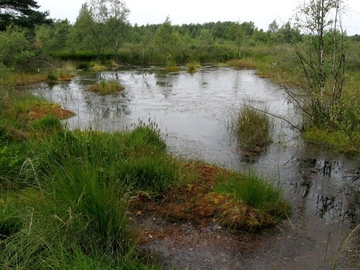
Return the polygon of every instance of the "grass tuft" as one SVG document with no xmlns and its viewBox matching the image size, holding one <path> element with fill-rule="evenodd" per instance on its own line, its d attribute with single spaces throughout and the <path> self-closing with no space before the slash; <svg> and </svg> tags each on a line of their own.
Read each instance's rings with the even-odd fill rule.
<svg viewBox="0 0 360 270">
<path fill-rule="evenodd" d="M 280 187 L 276 187 L 272 183 L 266 182 L 255 175 L 251 171 L 249 174 L 242 177 L 231 176 L 224 181 L 219 182 L 214 188 L 214 191 L 224 196 L 229 196 L 231 206 L 231 201 L 237 204 L 228 208 L 224 203 L 221 215 L 226 224 L 230 222 L 232 228 L 234 227 L 242 226 L 243 219 L 240 216 L 250 215 L 245 212 L 249 211 L 245 206 L 249 206 L 253 208 L 251 216 L 256 218 L 253 220 L 258 220 L 258 217 L 268 219 L 272 219 L 274 224 L 278 220 L 283 219 L 286 215 L 290 213 L 291 207 L 285 200 L 282 195 L 282 191 Z M 256 222 L 251 226 L 256 227 Z M 266 223 L 270 224 L 273 222 L 263 222 Z"/>
<path fill-rule="evenodd" d="M 271 141 L 271 130 L 272 124 L 268 115 L 260 111 L 250 107 L 245 106 L 240 112 L 237 119 L 236 124 L 236 135 L 241 149 L 248 151 L 253 151 L 257 152 L 262 150 L 262 148 L 266 147 Z"/>
<path fill-rule="evenodd" d="M 89 91 L 97 93 L 107 95 L 105 94 L 110 94 L 119 92 L 124 90 L 125 88 L 116 81 L 109 81 L 101 80 L 100 82 L 95 84 L 88 89 Z"/>
<path fill-rule="evenodd" d="M 198 62 L 190 62 L 192 63 L 188 63 L 186 66 L 186 71 L 189 73 L 194 73 L 198 70 L 197 69 L 201 67 L 201 64 Z"/>
</svg>

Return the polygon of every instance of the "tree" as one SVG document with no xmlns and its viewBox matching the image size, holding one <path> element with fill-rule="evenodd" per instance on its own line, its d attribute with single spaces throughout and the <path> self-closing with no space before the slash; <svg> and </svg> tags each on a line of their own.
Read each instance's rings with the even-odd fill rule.
<svg viewBox="0 0 360 270">
<path fill-rule="evenodd" d="M 91 16 L 87 3 L 83 3 L 81 7 L 79 13 L 79 14 L 73 27 L 70 32 L 70 36 L 71 44 L 69 44 L 72 50 L 78 49 L 83 50 L 89 49 L 96 46 L 92 44 L 94 43 L 93 39 L 92 30 L 91 30 L 93 22 Z"/>
<path fill-rule="evenodd" d="M 36 1 L 32 0 L 0 0 L 0 31 L 6 30 L 6 27 L 12 24 L 27 28 L 33 29 L 37 25 L 44 24 L 48 24 L 53 23 L 51 19 L 47 18 L 49 14 L 48 12 L 41 12 L 36 10 L 40 8 Z"/>
<path fill-rule="evenodd" d="M 268 32 L 273 33 L 277 33 L 279 30 L 279 26 L 277 22 L 276 21 L 275 19 L 273 22 L 269 24 L 268 28 Z"/>
<path fill-rule="evenodd" d="M 178 41 L 178 37 L 174 32 L 174 30 L 172 26 L 170 18 L 167 16 L 164 22 L 156 31 L 153 39 L 155 48 L 163 57 L 165 57 L 167 62 L 172 62 L 171 58 L 173 57 L 172 52 L 176 49 L 176 45 L 179 40 Z"/>
<path fill-rule="evenodd" d="M 142 48 L 141 59 L 143 65 L 145 62 L 145 51 L 150 42 L 153 38 L 154 35 L 149 28 L 144 28 L 142 32 L 141 39 L 140 43 Z"/>
<path fill-rule="evenodd" d="M 0 32 L 0 68 L 5 67 L 14 70 L 24 69 L 27 61 L 32 58 L 35 54 L 31 49 L 31 45 L 27 38 L 26 38 L 24 30 L 16 26 L 9 26 L 6 31 Z"/>
<path fill-rule="evenodd" d="M 290 22 L 286 22 L 278 31 L 278 36 L 279 42 L 284 43 L 290 43 L 297 42 L 301 41 L 301 34 L 299 30 L 299 29 L 292 27 Z"/>
<path fill-rule="evenodd" d="M 235 38 L 235 44 L 238 50 L 238 55 L 239 59 L 241 57 L 241 53 L 240 49 L 242 44 L 244 40 L 244 33 L 242 28 L 240 24 L 238 23 L 234 24 L 236 25 Z"/>
<path fill-rule="evenodd" d="M 341 101 L 345 75 L 345 58 L 344 33 L 341 26 L 342 0 L 310 0 L 300 7 L 296 19 L 296 24 L 304 35 L 303 42 L 294 43 L 297 57 L 301 65 L 302 71 L 302 88 L 310 94 L 310 98 L 305 101 L 305 105 L 300 105 L 310 123 L 316 126 L 325 127 L 337 128 L 339 123 L 343 121 L 343 109 L 341 105 Z"/>
<path fill-rule="evenodd" d="M 91 33 L 95 42 L 95 46 L 97 50 L 99 56 L 104 53 L 107 46 L 111 46 L 114 52 L 114 56 L 116 57 L 120 48 L 120 46 L 124 38 L 124 34 L 128 26 L 127 19 L 129 12 L 130 12 L 125 5 L 125 1 L 121 0 L 88 0 L 89 11 L 92 21 L 90 25 Z"/>
</svg>

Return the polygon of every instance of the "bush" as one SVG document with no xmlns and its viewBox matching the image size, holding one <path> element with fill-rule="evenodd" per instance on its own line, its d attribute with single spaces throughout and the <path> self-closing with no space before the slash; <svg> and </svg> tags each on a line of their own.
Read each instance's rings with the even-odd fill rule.
<svg viewBox="0 0 360 270">
<path fill-rule="evenodd" d="M 15 27 L 8 27 L 6 31 L 0 32 L 0 65 L 4 65 L 5 67 L 18 70 L 24 68 L 24 64 L 31 58 L 35 55 L 31 50 L 31 45 L 27 38 L 26 39 L 25 33 L 21 28 Z"/>
</svg>

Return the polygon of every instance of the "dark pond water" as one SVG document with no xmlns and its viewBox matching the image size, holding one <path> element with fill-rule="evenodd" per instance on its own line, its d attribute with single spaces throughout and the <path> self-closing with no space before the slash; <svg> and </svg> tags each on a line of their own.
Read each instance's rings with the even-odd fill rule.
<svg viewBox="0 0 360 270">
<path fill-rule="evenodd" d="M 251 70 L 238 70 L 229 68 L 208 66 L 201 69 L 196 74 L 189 74 L 185 72 L 167 73 L 155 68 L 108 71 L 95 73 L 79 71 L 77 76 L 70 83 L 53 85 L 43 84 L 35 86 L 30 91 L 75 112 L 76 116 L 65 121 L 70 129 L 94 129 L 112 132 L 129 128 L 140 121 L 156 123 L 165 137 L 171 153 L 180 157 L 199 159 L 231 169 L 238 170 L 252 169 L 283 187 L 285 196 L 293 203 L 293 215 L 276 229 L 263 235 L 263 242 L 268 242 L 245 256 L 235 255 L 230 252 L 223 254 L 221 259 L 210 252 L 198 253 L 198 264 L 184 258 L 194 256 L 183 251 L 182 255 L 163 252 L 174 259 L 182 268 L 189 264 L 191 269 L 206 269 L 201 267 L 201 256 L 214 259 L 209 269 L 274 268 L 279 269 L 327 269 L 336 256 L 345 236 L 358 222 L 357 204 L 353 197 L 353 188 L 357 186 L 358 173 L 355 161 L 346 158 L 305 143 L 299 138 L 299 134 L 285 122 L 274 118 L 273 144 L 262 154 L 255 156 L 239 153 L 236 142 L 229 130 L 236 111 L 245 104 L 259 108 L 288 119 L 295 124 L 301 121 L 295 105 L 281 88 L 267 80 L 260 78 Z M 116 79 L 125 87 L 125 91 L 116 95 L 102 96 L 86 91 L 88 87 L 101 79 Z M 154 244 L 149 249 L 162 250 L 161 243 Z M 342 259 L 342 265 L 348 260 Z"/>
</svg>

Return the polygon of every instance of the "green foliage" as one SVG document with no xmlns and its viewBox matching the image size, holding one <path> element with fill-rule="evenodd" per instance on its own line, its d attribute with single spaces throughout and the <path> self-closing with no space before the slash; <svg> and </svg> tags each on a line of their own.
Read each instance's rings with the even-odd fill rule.
<svg viewBox="0 0 360 270">
<path fill-rule="evenodd" d="M 283 198 L 281 188 L 274 186 L 274 184 L 265 181 L 256 176 L 253 172 L 249 172 L 248 174 L 242 178 L 232 176 L 225 180 L 221 182 L 215 187 L 215 191 L 221 194 L 230 194 L 235 200 L 244 202 L 248 205 L 253 207 L 258 210 L 266 212 L 277 218 L 282 218 L 286 214 L 290 213 L 290 207 Z"/>
<path fill-rule="evenodd" d="M 236 126 L 236 135 L 242 149 L 252 151 L 258 151 L 265 147 L 270 143 L 271 139 L 271 129 L 272 125 L 269 116 L 263 112 L 247 106 L 245 106 L 240 112 L 237 119 Z"/>
<path fill-rule="evenodd" d="M 129 253 L 130 244 L 126 226 L 125 206 L 121 202 L 121 195 L 118 188 L 114 190 L 112 185 L 108 189 L 102 185 L 98 186 L 92 186 L 94 178 L 81 181 L 77 185 L 84 184 L 82 193 L 78 194 L 79 188 L 59 177 L 47 195 L 47 189 L 38 190 L 34 189 L 26 189 L 13 199 L 9 199 L 12 205 L 16 206 L 16 211 L 12 211 L 7 215 L 5 211 L 0 218 L 0 224 L 9 232 L 1 242 L 3 247 L 0 251 L 1 260 L 0 264 L 2 268 L 33 269 L 47 269 L 52 266 L 59 265 L 63 259 L 61 254 L 65 254 L 71 258 L 69 255 L 74 252 L 81 253 L 83 258 L 90 260 L 98 259 L 99 261 L 117 262 L 110 256 L 118 256 L 119 259 Z M 95 188 L 99 188 L 98 192 L 91 192 Z M 7 210 L 9 204 L 2 203 Z M 67 184 L 75 189 L 70 191 Z M 60 183 L 67 185 L 59 188 Z M 115 198 L 114 192 L 120 197 Z M 75 198 L 70 196 L 80 195 Z M 95 212 L 97 210 L 102 212 Z"/>
<path fill-rule="evenodd" d="M 143 150 L 141 149 L 149 150 L 150 146 L 152 152 L 162 152 L 166 149 L 166 145 L 164 141 L 161 137 L 158 128 L 157 124 L 151 122 L 147 125 L 142 122 L 131 132 L 126 135 L 126 143 L 128 148 L 133 150 L 136 152 Z"/>
<path fill-rule="evenodd" d="M 360 145 L 360 133 L 358 130 L 350 133 L 346 133 L 342 131 L 334 131 L 330 132 L 325 129 L 321 129 L 313 127 L 306 130 L 302 135 L 303 139 L 307 141 L 321 146 L 329 150 L 336 152 L 345 154 L 349 156 L 357 155 L 359 153 Z"/>
<path fill-rule="evenodd" d="M 55 74 L 51 72 L 49 74 L 48 72 L 47 79 L 49 81 L 57 81 L 58 80 L 58 76 Z"/>
<path fill-rule="evenodd" d="M 25 175 L 22 170 L 22 167 L 27 158 L 31 155 L 29 149 L 25 143 L 18 142 L 14 142 L 10 143 L 6 142 L 0 145 L 0 187 L 5 185 L 7 183 L 13 183 L 10 185 L 21 185 L 25 182 L 24 177 Z"/>
<path fill-rule="evenodd" d="M 65 20 L 59 20 L 55 21 L 52 25 L 44 24 L 36 26 L 35 31 L 35 41 L 36 39 L 35 45 L 37 48 L 42 49 L 46 51 L 53 50 L 60 50 L 67 47 L 70 42 L 70 33 L 72 26 L 66 18 Z"/>
<path fill-rule="evenodd" d="M 60 130 L 64 127 L 63 126 L 59 119 L 56 117 L 52 115 L 45 115 L 45 116 L 31 122 L 29 126 L 33 131 L 44 131 L 42 132 L 49 130 L 53 131 L 56 130 Z"/>
<path fill-rule="evenodd" d="M 166 67 L 166 71 L 171 72 L 178 71 L 179 69 L 179 68 L 175 62 L 173 61 L 168 61 Z"/>
<path fill-rule="evenodd" d="M 153 41 L 154 50 L 157 52 L 162 59 L 162 61 L 167 63 L 167 66 L 174 67 L 174 57 L 176 54 L 178 48 L 179 38 L 178 34 L 174 30 L 172 26 L 171 21 L 168 16 L 162 25 L 157 28 Z"/>
<path fill-rule="evenodd" d="M 186 71 L 189 73 L 194 73 L 198 70 L 197 69 L 201 67 L 201 64 L 197 62 L 190 62 L 192 63 L 188 63 L 186 66 Z"/>
<path fill-rule="evenodd" d="M 120 85 L 117 81 L 109 81 L 101 80 L 100 82 L 95 84 L 89 88 L 89 91 L 94 92 L 105 95 L 119 92 L 125 89 L 124 87 Z"/>
<path fill-rule="evenodd" d="M 24 64 L 28 61 L 35 55 L 31 48 L 31 44 L 25 36 L 25 32 L 17 27 L 10 27 L 5 31 L 0 31 L 0 65 L 12 69 L 24 69 Z"/>
<path fill-rule="evenodd" d="M 337 0 L 328 0 L 324 1 L 316 0 L 311 0 L 299 8 L 296 18 L 297 26 L 306 34 L 301 43 L 295 43 L 296 54 L 302 68 L 301 79 L 301 86 L 304 91 L 308 93 L 309 98 L 301 102 L 297 100 L 299 104 L 305 104 L 301 106 L 307 121 L 312 125 L 317 127 L 338 129 L 335 122 L 342 121 L 342 111 L 337 111 L 340 107 L 343 91 L 346 68 L 345 33 L 338 31 L 340 21 L 343 12 Z"/>
<path fill-rule="evenodd" d="M 7 27 L 13 24 L 22 27 L 30 28 L 31 29 L 35 27 L 35 25 L 45 24 L 44 23 L 48 24 L 52 22 L 52 20 L 47 18 L 49 12 L 41 12 L 36 10 L 40 7 L 37 3 L 37 1 L 31 0 L 4 0 L 0 2 L 0 10 L 4 11 L 0 13 L 0 31 L 4 31 Z"/>
<path fill-rule="evenodd" d="M 102 60 L 104 54 L 107 49 L 113 49 L 113 56 L 116 57 L 124 38 L 124 34 L 128 28 L 127 19 L 129 11 L 126 6 L 125 2 L 121 0 L 90 0 L 83 4 L 82 6 L 73 29 L 70 33 L 69 44 L 73 51 L 76 49 L 91 49 L 97 51 L 97 57 Z"/>
<path fill-rule="evenodd" d="M 134 259 L 133 254 L 135 242 L 131 237 L 128 226 L 127 205 L 132 193 L 140 189 L 156 196 L 177 179 L 178 169 L 174 160 L 165 154 L 165 145 L 154 125 L 141 124 L 132 131 L 111 134 L 91 131 L 70 132 L 61 129 L 57 120 L 51 117 L 45 117 L 32 123 L 32 129 L 41 130 L 54 127 L 57 131 L 44 139 L 28 141 L 27 143 L 15 143 L 9 141 L 0 147 L 0 180 L 1 190 L 0 207 L 3 209 L 0 214 L 0 255 L 0 268 L 33 269 L 81 268 L 112 269 L 159 269 L 155 266 L 143 264 L 141 257 Z M 12 194 L 4 183 L 17 191 Z"/>
</svg>

